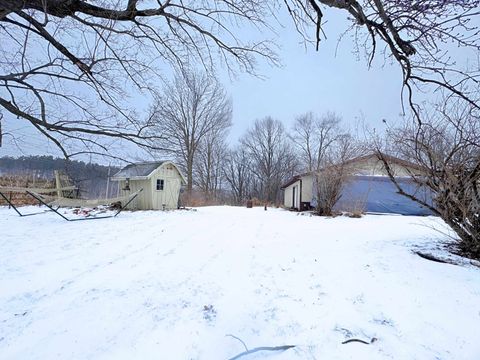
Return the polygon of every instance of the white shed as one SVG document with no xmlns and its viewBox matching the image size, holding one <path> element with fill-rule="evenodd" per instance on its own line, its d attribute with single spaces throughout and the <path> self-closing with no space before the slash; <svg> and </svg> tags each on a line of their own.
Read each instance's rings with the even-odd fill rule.
<svg viewBox="0 0 480 360">
<path fill-rule="evenodd" d="M 312 200 L 313 194 L 312 195 L 314 177 L 312 173 L 305 173 L 294 177 L 281 187 L 284 191 L 284 206 L 287 208 L 296 209 L 302 211 L 310 209 L 310 204 Z"/>
<path fill-rule="evenodd" d="M 151 210 L 156 210 L 177 209 L 179 206 L 179 197 L 182 186 L 186 185 L 186 180 L 182 173 L 176 165 L 170 161 L 156 161 L 154 162 L 146 162 L 127 165 L 112 177 L 112 181 L 118 181 L 121 195 L 127 196 L 143 189 L 138 196 L 128 207 L 129 209 Z"/>
</svg>

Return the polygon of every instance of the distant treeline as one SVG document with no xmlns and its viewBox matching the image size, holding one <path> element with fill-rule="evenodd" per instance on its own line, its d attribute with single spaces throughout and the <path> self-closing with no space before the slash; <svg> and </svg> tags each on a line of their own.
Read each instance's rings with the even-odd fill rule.
<svg viewBox="0 0 480 360">
<path fill-rule="evenodd" d="M 86 163 L 82 161 L 70 160 L 48 156 L 23 156 L 18 158 L 8 157 L 0 157 L 0 176 L 5 175 L 13 175 L 25 177 L 26 180 L 35 178 L 38 179 L 54 179 L 54 170 L 58 170 L 67 175 L 74 185 L 78 186 L 85 197 L 94 197 L 105 196 L 108 174 L 112 175 L 120 169 L 116 167 L 105 166 L 93 163 Z M 116 183 L 111 184 L 109 194 L 116 194 Z"/>
</svg>

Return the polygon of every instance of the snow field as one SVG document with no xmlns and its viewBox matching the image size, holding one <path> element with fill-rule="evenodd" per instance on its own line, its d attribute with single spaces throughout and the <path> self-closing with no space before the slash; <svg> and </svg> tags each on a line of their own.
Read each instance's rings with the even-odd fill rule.
<svg viewBox="0 0 480 360">
<path fill-rule="evenodd" d="M 426 261 L 411 252 L 414 247 L 435 248 L 442 236 L 431 228 L 444 226 L 437 218 L 368 215 L 360 219 L 311 217 L 276 209 L 221 207 L 206 207 L 192 211 L 123 213 L 116 218 L 69 223 L 51 213 L 21 219 L 11 210 L 0 207 L 0 359 L 229 359 L 245 350 L 242 343 L 228 334 L 238 337 L 250 348 L 260 346 L 297 345 L 284 352 L 260 352 L 242 359 L 480 359 L 480 269 L 473 266 L 457 266 Z M 341 343 L 350 338 L 376 340 L 371 344 Z"/>
</svg>

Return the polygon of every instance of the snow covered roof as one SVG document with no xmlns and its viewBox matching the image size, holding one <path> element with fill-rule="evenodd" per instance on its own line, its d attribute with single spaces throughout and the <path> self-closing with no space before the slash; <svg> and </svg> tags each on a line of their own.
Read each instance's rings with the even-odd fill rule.
<svg viewBox="0 0 480 360">
<path fill-rule="evenodd" d="M 148 178 L 150 174 L 152 174 L 155 170 L 167 161 L 155 161 L 153 162 L 144 162 L 140 163 L 130 164 L 126 166 L 118 172 L 111 178 L 114 180 L 119 180 L 128 178 L 133 180 L 137 178 L 138 179 L 143 179 Z"/>
</svg>

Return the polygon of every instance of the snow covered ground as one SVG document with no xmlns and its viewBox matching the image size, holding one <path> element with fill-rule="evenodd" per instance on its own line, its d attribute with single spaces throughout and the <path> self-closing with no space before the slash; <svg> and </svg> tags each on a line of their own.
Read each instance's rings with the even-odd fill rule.
<svg viewBox="0 0 480 360">
<path fill-rule="evenodd" d="M 260 346 L 297 345 L 283 352 L 258 352 L 240 359 L 359 359 L 480 359 L 480 269 L 471 265 L 458 266 L 427 261 L 412 253 L 412 249 L 434 247 L 441 236 L 431 228 L 443 226 L 437 218 L 369 215 L 359 219 L 300 216 L 283 210 L 257 208 L 207 207 L 192 211 L 123 213 L 116 218 L 69 223 L 51 213 L 21 219 L 11 210 L 0 207 L 0 359 L 23 359 L 229 359 L 246 350 L 238 338 L 250 349 Z M 357 342 L 341 344 L 350 337 L 375 342 L 367 345 Z"/>
</svg>

